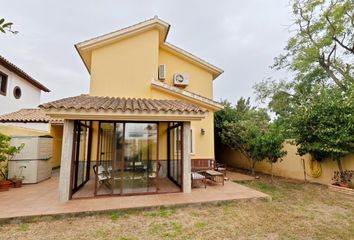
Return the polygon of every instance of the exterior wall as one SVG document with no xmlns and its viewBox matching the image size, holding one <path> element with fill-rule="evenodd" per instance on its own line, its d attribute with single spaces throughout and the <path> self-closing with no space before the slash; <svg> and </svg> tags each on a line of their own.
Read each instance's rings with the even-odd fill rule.
<svg viewBox="0 0 354 240">
<path fill-rule="evenodd" d="M 159 37 L 158 30 L 151 30 L 151 31 L 126 39 L 104 47 L 93 50 L 92 55 L 90 95 L 98 96 L 131 97 L 150 97 L 150 88 L 151 80 L 157 77 L 158 55 L 158 43 Z"/>
<path fill-rule="evenodd" d="M 6 96 L 0 95 L 0 115 L 7 113 L 13 112 L 23 108 L 30 108 L 37 107 L 40 103 L 40 98 L 41 90 L 34 86 L 28 82 L 7 69 L 0 65 L 0 71 L 7 75 L 8 75 L 8 79 Z M 13 91 L 16 86 L 18 86 L 21 88 L 22 94 L 20 99 L 16 99 L 13 94 Z"/>
<path fill-rule="evenodd" d="M 189 77 L 189 85 L 184 89 L 211 99 L 213 98 L 213 77 L 211 73 L 197 66 L 190 62 L 160 48 L 159 51 L 159 64 L 165 64 L 166 70 L 166 78 L 165 82 L 168 84 L 173 86 L 173 75 L 176 73 L 187 73 Z"/>
<path fill-rule="evenodd" d="M 288 143 L 284 143 L 284 148 L 287 152 L 287 154 L 282 161 L 275 164 L 273 164 L 273 171 L 274 175 L 301 180 L 304 180 L 304 171 L 303 164 L 301 159 L 303 158 L 305 160 L 307 180 L 313 182 L 324 184 L 331 184 L 332 182 L 333 172 L 338 170 L 337 163 L 331 160 L 326 160 L 321 162 L 322 174 L 319 178 L 315 178 L 311 176 L 311 172 L 309 166 L 310 159 L 308 155 L 303 157 L 296 155 L 296 146 Z M 250 163 L 243 155 L 238 152 L 233 151 L 225 149 L 219 149 L 220 155 L 217 153 L 219 162 L 225 162 L 229 166 L 245 169 L 250 169 Z M 354 170 L 354 154 L 346 156 L 342 161 L 343 169 Z M 256 171 L 269 174 L 270 172 L 270 165 L 267 161 L 263 161 L 256 164 Z"/>
<path fill-rule="evenodd" d="M 60 166 L 61 156 L 62 145 L 63 131 L 63 126 L 61 125 L 52 125 L 50 129 L 50 134 L 53 138 L 53 143 L 52 162 L 52 167 L 55 168 Z"/>
<path fill-rule="evenodd" d="M 50 124 L 46 123 L 32 123 L 16 122 L 12 122 L 10 123 L 0 123 L 0 126 L 3 125 L 16 127 L 21 128 L 26 128 L 35 130 L 44 131 L 48 132 L 50 127 Z"/>
</svg>

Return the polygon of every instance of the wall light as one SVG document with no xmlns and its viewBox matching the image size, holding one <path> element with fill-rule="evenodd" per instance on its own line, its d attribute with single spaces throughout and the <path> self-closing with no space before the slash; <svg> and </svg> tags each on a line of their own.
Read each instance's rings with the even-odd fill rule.
<svg viewBox="0 0 354 240">
<path fill-rule="evenodd" d="M 203 128 L 201 128 L 201 135 L 205 135 L 205 129 Z"/>
</svg>

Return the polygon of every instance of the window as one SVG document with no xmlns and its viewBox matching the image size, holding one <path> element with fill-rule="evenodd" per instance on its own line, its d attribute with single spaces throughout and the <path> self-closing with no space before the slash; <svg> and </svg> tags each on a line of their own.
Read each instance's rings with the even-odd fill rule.
<svg viewBox="0 0 354 240">
<path fill-rule="evenodd" d="M 195 154 L 195 138 L 194 129 L 192 126 L 190 129 L 190 152 L 191 154 Z"/>
<path fill-rule="evenodd" d="M 13 91 L 14 96 L 16 99 L 20 99 L 21 95 L 22 95 L 22 91 L 21 91 L 20 87 L 16 86 Z"/>
<path fill-rule="evenodd" d="M 4 74 L 0 72 L 0 94 L 6 96 L 7 85 L 7 81 L 8 79 L 7 75 Z"/>
</svg>

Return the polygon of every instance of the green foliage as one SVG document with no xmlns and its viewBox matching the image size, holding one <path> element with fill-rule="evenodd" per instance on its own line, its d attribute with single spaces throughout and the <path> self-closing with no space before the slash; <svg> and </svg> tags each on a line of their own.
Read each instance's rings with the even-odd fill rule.
<svg viewBox="0 0 354 240">
<path fill-rule="evenodd" d="M 353 93 L 345 94 L 337 88 L 322 89 L 308 98 L 302 100 L 290 118 L 291 126 L 296 140 L 295 141 L 298 146 L 298 154 L 303 155 L 308 153 L 313 155 L 317 160 L 328 159 L 338 160 L 342 157 L 354 151 L 354 97 Z"/>
<path fill-rule="evenodd" d="M 0 173 L 2 176 L 3 180 L 6 180 L 7 178 L 7 161 L 12 158 L 15 154 L 20 152 L 24 146 L 23 144 L 20 146 L 19 147 L 11 146 L 10 143 L 11 138 L 1 133 L 0 134 Z"/>
<path fill-rule="evenodd" d="M 13 31 L 11 28 L 13 24 L 12 22 L 6 22 L 4 18 L 1 18 L 0 21 L 0 32 L 5 33 L 8 31 L 9 32 L 14 33 L 12 34 L 16 34 L 18 33 L 17 31 Z"/>
<path fill-rule="evenodd" d="M 270 162 L 275 162 L 282 158 L 287 153 L 282 150 L 282 145 L 284 138 L 280 131 L 278 129 L 276 124 L 271 124 L 270 119 L 265 109 L 251 107 L 248 99 L 241 98 L 234 107 L 229 103 L 224 101 L 225 108 L 215 114 L 215 117 L 216 135 L 221 143 L 227 146 L 231 149 L 240 151 L 246 158 L 250 160 L 252 167 L 252 171 L 254 174 L 254 168 L 257 161 L 262 161 L 267 158 Z"/>
<path fill-rule="evenodd" d="M 273 67 L 277 69 L 287 69 L 292 71 L 299 80 L 307 77 L 305 76 L 311 74 L 319 68 L 325 73 L 326 78 L 346 92 L 354 82 L 354 68 L 353 64 L 354 50 L 354 2 L 351 0 L 325 1 L 321 0 L 291 0 L 294 20 L 292 26 L 296 28 L 290 30 L 295 34 L 289 39 L 285 50 L 285 54 L 278 56 L 275 60 Z"/>
</svg>

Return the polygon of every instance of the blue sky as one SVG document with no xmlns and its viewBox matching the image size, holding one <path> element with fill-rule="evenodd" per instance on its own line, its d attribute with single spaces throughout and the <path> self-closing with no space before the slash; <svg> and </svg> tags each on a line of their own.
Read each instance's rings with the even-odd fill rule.
<svg viewBox="0 0 354 240">
<path fill-rule="evenodd" d="M 11 0 L 2 5 L 0 11 L 0 17 L 4 17 L 8 20 L 14 22 L 14 29 L 20 32 L 16 35 L 7 34 L 0 37 L 0 53 L 53 91 L 49 93 L 43 93 L 41 101 L 44 102 L 88 92 L 89 84 L 89 75 L 74 47 L 75 43 L 131 25 L 157 15 L 172 25 L 167 40 L 167 41 L 196 55 L 221 68 L 226 72 L 214 81 L 214 100 L 226 99 L 235 103 L 241 96 L 250 97 L 254 101 L 253 85 L 265 78 L 280 75 L 269 68 L 276 56 L 281 53 L 290 34 L 288 29 L 291 19 L 291 12 L 287 0 L 210 1 L 212 0 L 178 1 L 110 1 L 106 0 L 46 1 L 33 0 L 29 1 Z"/>
</svg>

